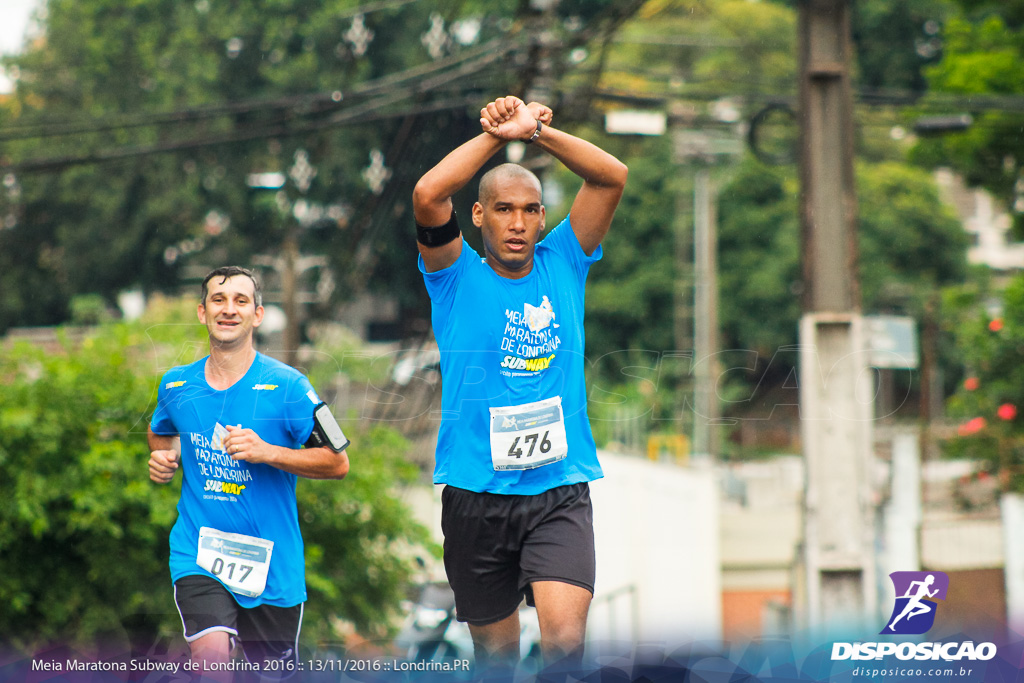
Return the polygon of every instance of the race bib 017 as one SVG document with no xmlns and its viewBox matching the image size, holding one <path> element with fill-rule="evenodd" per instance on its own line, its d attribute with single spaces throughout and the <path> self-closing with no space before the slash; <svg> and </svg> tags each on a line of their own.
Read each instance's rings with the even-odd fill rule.
<svg viewBox="0 0 1024 683">
<path fill-rule="evenodd" d="M 247 597 L 258 597 L 265 589 L 274 542 L 265 539 L 238 534 L 223 532 L 204 526 L 200 530 L 196 563 L 217 578 L 231 591 Z"/>
</svg>

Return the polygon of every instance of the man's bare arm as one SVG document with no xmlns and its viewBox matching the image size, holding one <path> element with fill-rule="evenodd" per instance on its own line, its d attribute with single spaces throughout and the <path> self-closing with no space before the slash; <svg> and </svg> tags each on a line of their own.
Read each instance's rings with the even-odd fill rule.
<svg viewBox="0 0 1024 683">
<path fill-rule="evenodd" d="M 148 464 L 150 479 L 156 483 L 165 484 L 171 481 L 180 464 L 180 438 L 176 435 L 159 435 L 154 433 L 151 428 L 147 429 L 147 439 L 151 452 Z"/>
<path fill-rule="evenodd" d="M 588 256 L 593 254 L 607 233 L 626 184 L 628 169 L 620 160 L 589 142 L 547 126 L 538 138 L 535 144 L 554 156 L 584 181 L 574 200 L 570 213 L 571 224 L 583 250 Z"/>
<path fill-rule="evenodd" d="M 473 138 L 452 151 L 418 181 L 413 192 L 413 204 L 415 220 L 420 226 L 429 227 L 443 226 L 449 221 L 452 211 L 451 197 L 468 183 L 490 158 L 511 140 L 484 133 Z M 462 248 L 462 235 L 453 241 L 439 247 L 430 247 L 417 243 L 428 272 L 434 272 L 450 266 L 457 260 Z M 522 102 L 517 98 L 504 97 L 490 103 L 480 111 L 482 127 L 490 114 L 503 115 L 513 108 L 513 101 Z M 546 123 L 551 122 L 552 112 L 548 107 L 535 103 L 530 103 L 529 110 L 532 116 Z M 530 137 L 531 130 L 519 139 L 526 139 Z M 508 110 L 504 107 L 508 100 Z"/>
<path fill-rule="evenodd" d="M 570 211 L 571 224 L 585 254 L 592 254 L 607 233 L 627 180 L 628 168 L 612 155 L 587 141 L 549 126 L 542 126 L 534 144 L 553 156 L 584 181 Z M 528 139 L 537 129 L 536 104 L 525 105 L 519 98 L 507 97 L 489 105 L 482 113 L 482 126 L 485 132 L 503 140 Z"/>
<path fill-rule="evenodd" d="M 226 427 L 229 433 L 223 440 L 224 450 L 235 460 L 267 464 L 295 475 L 313 479 L 343 479 L 349 471 L 349 461 L 346 449 L 337 453 L 325 447 L 292 449 L 267 443 L 251 429 L 229 426 Z"/>
<path fill-rule="evenodd" d="M 468 183 L 489 158 L 504 146 L 505 142 L 483 133 L 460 145 L 417 181 L 413 194 L 414 217 L 418 225 L 426 227 L 442 226 L 449 221 L 452 211 L 451 197 Z M 447 244 L 436 247 L 428 247 L 418 242 L 418 247 L 428 272 L 434 272 L 449 267 L 457 260 L 462 248 L 462 235 Z"/>
</svg>

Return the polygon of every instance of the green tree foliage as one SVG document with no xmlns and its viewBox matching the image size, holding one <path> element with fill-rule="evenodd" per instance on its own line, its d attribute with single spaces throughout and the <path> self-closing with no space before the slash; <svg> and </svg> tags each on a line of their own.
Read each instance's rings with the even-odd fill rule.
<svg viewBox="0 0 1024 683">
<path fill-rule="evenodd" d="M 721 366 L 727 372 L 717 387 L 727 415 L 757 404 L 775 384 L 786 382 L 796 369 L 797 355 L 792 349 L 797 342 L 803 290 L 798 212 L 798 186 L 793 169 L 767 167 L 749 158 L 738 165 L 721 189 L 719 199 L 719 310 Z M 931 175 L 898 162 L 857 165 L 859 274 L 863 313 L 909 315 L 921 321 L 932 297 L 942 286 L 962 282 L 966 275 L 967 237 L 957 220 L 940 200 Z M 956 355 L 945 352 L 942 361 L 951 363 Z"/>
<path fill-rule="evenodd" d="M 863 90 L 889 90 L 920 92 L 928 88 L 923 69 L 938 60 L 942 53 L 941 27 L 954 10 L 952 0 L 861 0 L 852 4 L 853 34 L 857 65 L 857 87 Z"/>
<path fill-rule="evenodd" d="M 1024 276 L 1017 275 L 1000 294 L 985 286 L 972 285 L 949 291 L 944 300 L 948 332 L 954 336 L 963 352 L 966 371 L 959 389 L 948 402 L 950 415 L 959 421 L 958 434 L 945 442 L 946 455 L 975 458 L 981 461 L 983 470 L 999 477 L 1000 489 L 1024 492 L 1024 416 L 1019 414 L 1024 404 L 1024 302 Z"/>
<path fill-rule="evenodd" d="M 942 287 L 964 281 L 967 275 L 966 255 L 970 240 L 950 208 L 940 201 L 935 183 L 930 174 L 903 164 L 889 162 L 870 166 L 861 165 L 858 174 L 860 249 L 860 278 L 865 310 L 872 312 L 889 312 L 917 315 L 932 292 Z"/>
<path fill-rule="evenodd" d="M 47 5 L 45 38 L 11 61 L 21 76 L 3 122 L 15 127 L 4 157 L 17 168 L 30 160 L 92 157 L 179 145 L 184 148 L 172 153 L 131 156 L 122 161 L 66 168 L 60 163 L 46 164 L 40 172 L 16 171 L 18 224 L 2 234 L 4 304 L 0 325 L 53 323 L 66 317 L 68 298 L 77 293 L 100 293 L 110 300 L 119 289 L 140 286 L 150 291 L 173 288 L 189 264 L 201 269 L 215 262 L 249 262 L 255 253 L 274 253 L 294 218 L 281 212 L 274 191 L 248 189 L 248 173 L 289 170 L 297 148 L 306 149 L 319 171 L 305 195 L 290 183 L 284 189 L 293 203 L 301 199 L 337 209 L 301 234 L 304 250 L 329 254 L 337 272 L 352 273 L 361 287 L 372 276 L 374 259 L 387 243 L 378 233 L 401 216 L 411 187 L 406 177 L 422 167 L 423 146 L 451 133 L 451 113 L 415 119 L 402 114 L 439 108 L 462 116 L 465 89 L 505 90 L 509 85 L 481 45 L 515 28 L 497 24 L 500 15 L 478 14 L 480 30 L 463 45 L 449 33 L 460 3 L 437 15 L 445 30 L 436 63 L 420 38 L 431 28 L 432 10 L 423 3 L 386 3 L 364 16 L 353 0 L 221 3 L 198 3 L 54 0 Z M 376 194 L 361 175 L 376 148 L 395 179 Z M 444 57 L 472 52 L 464 75 L 443 74 Z M 423 67 L 398 79 L 396 73 L 414 67 Z M 35 284 L 52 283 L 41 297 Z M 387 289 L 395 278 L 379 279 Z"/>
<path fill-rule="evenodd" d="M 102 325 L 86 332 L 63 330 L 54 349 L 20 343 L 5 350 L 0 362 L 0 476 L 5 483 L 0 516 L 0 641 L 25 650 L 48 643 L 85 644 L 129 640 L 135 648 L 149 648 L 157 637 L 180 635 L 180 622 L 173 603 L 167 563 L 169 530 L 175 519 L 180 477 L 163 487 L 148 480 L 145 430 L 155 402 L 157 380 L 165 368 L 206 354 L 205 330 L 196 324 L 150 320 L 143 323 Z M 300 519 L 307 545 L 309 602 L 302 643 L 315 644 L 337 640 L 331 626 L 334 619 L 344 619 L 364 634 L 383 634 L 391 624 L 415 567 L 414 554 L 427 537 L 395 495 L 395 487 L 414 480 L 418 472 L 405 462 L 406 442 L 393 431 L 378 427 L 353 434 L 352 471 L 344 481 L 301 481 L 298 488 Z M 170 320 L 181 321 L 195 310 L 189 301 Z"/>
<path fill-rule="evenodd" d="M 602 136 L 589 127 L 584 134 L 625 161 L 630 168 L 630 177 L 611 231 L 604 243 L 608 258 L 592 268 L 588 287 L 587 350 L 603 380 L 595 387 L 617 392 L 616 383 L 634 381 L 637 371 L 669 394 L 655 399 L 672 413 L 679 412 L 676 392 L 688 368 L 659 369 L 659 355 L 668 350 L 689 351 L 693 343 L 685 330 L 693 328 L 684 311 L 692 309 L 692 242 L 693 178 L 695 166 L 673 149 L 675 131 L 656 137 Z M 707 2 L 654 1 L 646 3 L 615 37 L 581 64 L 581 73 L 566 79 L 570 87 L 589 87 L 595 84 L 581 76 L 601 66 L 597 98 L 604 91 L 627 100 L 623 105 L 609 101 L 608 108 L 646 106 L 628 99 L 649 96 L 662 104 L 647 104 L 672 115 L 676 127 L 700 129 L 719 137 L 740 136 L 733 128 L 736 119 L 754 114 L 768 99 L 795 89 L 795 12 L 777 4 L 722 0 Z M 563 184 L 570 197 L 576 186 L 566 180 Z M 722 324 L 731 324 L 731 314 L 723 313 Z M 732 245 L 720 245 L 722 254 Z"/>
<path fill-rule="evenodd" d="M 134 371 L 139 362 L 130 358 L 128 331 L 123 328 L 105 328 L 104 334 L 77 343 L 64 338 L 60 351 L 48 355 L 43 349 L 22 345 L 3 355 L 0 391 L 0 465 L 5 483 L 0 524 L 0 597 L 6 606 L 0 619 L 0 639 L 22 648 L 65 638 L 107 636 L 118 632 L 124 615 L 173 613 L 167 592 L 154 590 L 154 585 L 167 584 L 167 534 L 175 515 L 173 490 L 151 486 L 144 468 L 148 455 L 142 421 L 153 393 L 152 378 Z"/>
<path fill-rule="evenodd" d="M 425 529 L 412 521 L 411 513 L 397 494 L 396 487 L 417 482 L 420 470 L 405 457 L 410 445 L 393 428 L 378 425 L 353 431 L 352 472 L 340 483 L 300 480 L 297 491 L 301 527 L 306 545 L 308 600 L 303 630 L 310 643 L 332 643 L 338 639 L 332 623 L 338 618 L 350 622 L 357 632 L 378 637 L 386 636 L 400 615 L 400 601 L 408 597 L 410 585 L 420 564 L 417 558 L 432 550 Z"/>
<path fill-rule="evenodd" d="M 801 275 L 795 180 L 787 174 L 747 160 L 721 192 L 719 235 L 720 296 L 723 349 L 755 350 L 763 360 L 771 359 L 781 346 L 795 343 L 800 312 Z M 966 260 L 967 236 L 949 209 L 941 203 L 931 175 L 896 162 L 861 164 L 857 167 L 859 270 L 863 312 L 920 316 L 931 294 L 942 286 L 962 282 L 967 273 Z M 789 365 L 775 369 L 787 373 Z"/>
<path fill-rule="evenodd" d="M 727 0 L 717 3 L 706 19 L 712 33 L 718 40 L 713 49 L 704 49 L 697 53 L 694 63 L 694 76 L 711 88 L 711 92 L 777 96 L 782 93 L 793 92 L 796 85 L 795 55 L 796 43 L 795 14 L 771 3 L 751 3 L 740 0 Z"/>
<path fill-rule="evenodd" d="M 728 96 L 775 95 L 795 90 L 795 12 L 771 3 L 752 3 L 741 0 L 684 1 L 650 0 L 600 51 L 596 51 L 580 65 L 580 74 L 594 74 L 591 70 L 600 66 L 598 86 L 634 96 L 672 94 L 684 99 L 698 101 Z M 566 82 L 576 84 L 575 75 L 569 74 Z M 587 87 L 595 84 L 590 79 L 582 81 Z"/>
<path fill-rule="evenodd" d="M 692 185 L 685 182 L 686 166 L 670 174 L 663 171 L 670 162 L 666 141 L 656 139 L 624 145 L 620 152 L 632 160 L 630 181 L 605 244 L 609 257 L 593 267 L 588 292 L 588 355 L 594 360 L 629 349 L 661 351 L 675 348 L 672 330 L 673 291 L 681 274 L 671 225 L 680 219 L 684 229 L 692 230 Z M 748 157 L 733 170 L 722 171 L 718 200 L 719 306 L 722 348 L 754 351 L 767 361 L 780 347 L 795 343 L 802 285 L 795 170 L 768 167 Z M 933 290 L 965 279 L 967 237 L 948 207 L 942 204 L 930 174 L 900 163 L 859 164 L 858 169 L 860 275 L 864 312 L 919 315 Z M 679 209 L 687 214 L 676 218 Z"/>
<path fill-rule="evenodd" d="M 972 115 L 973 123 L 967 131 L 922 140 L 915 151 L 914 160 L 929 166 L 945 164 L 960 172 L 970 184 L 985 187 L 1009 206 L 1022 196 L 1020 167 L 1024 157 L 1024 139 L 1020 134 L 1024 116 L 1015 106 L 1000 106 L 1000 96 L 1019 96 L 1024 94 L 1024 77 L 1019 66 L 1024 56 L 1024 26 L 1011 24 L 997 14 L 984 14 L 976 21 L 960 18 L 949 21 L 943 34 L 945 48 L 942 61 L 927 71 L 931 92 L 956 96 L 956 108 Z M 1018 235 L 1023 225 L 1019 211 L 1014 215 Z"/>
<path fill-rule="evenodd" d="M 940 57 L 943 43 L 938 34 L 944 22 L 955 10 L 955 0 L 859 0 L 851 4 L 852 38 L 856 56 L 856 88 L 873 91 L 887 90 L 920 92 L 927 87 L 922 69 Z M 692 27 L 698 17 L 711 19 L 711 23 L 740 41 L 740 46 L 717 54 L 713 60 L 705 60 L 700 71 L 707 75 L 716 74 L 718 78 L 736 85 L 735 76 L 742 73 L 744 85 L 749 89 L 778 94 L 794 91 L 795 85 L 796 14 L 800 4 L 794 0 L 773 0 L 754 7 L 745 2 L 689 3 L 691 11 L 687 24 Z"/>
<path fill-rule="evenodd" d="M 1 215 L 16 215 L 16 226 L 0 233 L 0 331 L 12 325 L 50 324 L 66 320 L 71 296 L 96 292 L 110 301 L 123 288 L 170 292 L 196 272 L 227 262 L 252 263 L 255 255 L 277 255 L 286 236 L 296 234 L 302 253 L 326 255 L 335 276 L 334 305 L 370 288 L 396 296 L 405 308 L 424 309 L 425 300 L 414 264 L 410 201 L 413 182 L 458 141 L 480 131 L 475 111 L 496 94 L 524 91 L 537 76 L 530 56 L 540 20 L 566 43 L 584 42 L 640 3 L 563 2 L 551 18 L 533 11 L 527 3 L 469 0 L 449 3 L 276 0 L 159 2 L 53 0 L 47 4 L 44 37 L 7 63 L 19 73 L 16 93 L 0 110 L 5 164 L 12 164 L 17 191 L 9 197 L 0 191 Z M 307 190 L 290 179 L 281 192 L 247 187 L 250 173 L 288 172 L 301 148 L 318 171 Z M 382 174 L 380 183 L 363 173 L 371 168 Z M 556 78 L 565 60 L 553 59 Z"/>
<path fill-rule="evenodd" d="M 770 359 L 780 347 L 794 342 L 800 311 L 801 278 L 798 216 L 794 181 L 767 167 L 750 161 L 743 163 L 721 192 L 719 207 L 719 278 L 720 320 L 724 349 L 755 350 L 760 357 Z"/>
<path fill-rule="evenodd" d="M 660 351 L 675 348 L 672 333 L 673 292 L 679 272 L 672 226 L 676 205 L 676 191 L 682 189 L 678 177 L 664 171 L 671 163 L 667 146 L 660 140 L 639 141 L 625 149 L 632 160 L 628 185 L 616 214 L 615 222 L 602 246 L 609 256 L 591 268 L 587 294 L 587 334 L 588 356 L 598 364 L 605 355 L 611 361 L 624 350 L 636 349 Z M 575 191 L 578 182 L 568 186 Z M 621 367 L 620 361 L 611 367 Z"/>
<path fill-rule="evenodd" d="M 956 4 L 962 7 L 967 17 L 975 20 L 990 16 L 997 15 L 1001 17 L 1011 26 L 1018 28 L 1024 27 L 1024 3 L 1020 0 L 955 0 Z"/>
<path fill-rule="evenodd" d="M 692 282 L 687 279 L 689 253 L 681 258 L 675 230 L 692 230 L 693 165 L 672 152 L 673 133 L 642 140 L 591 136 L 630 165 L 630 180 L 605 245 L 608 257 L 592 268 L 588 293 L 588 354 L 601 374 L 591 387 L 630 397 L 630 390 L 615 383 L 633 383 L 671 393 L 679 387 L 678 379 L 649 354 L 691 348 L 673 329 L 677 297 L 693 297 Z M 730 128 L 722 118 L 731 103 L 746 119 L 783 94 L 796 94 L 796 3 L 715 2 L 648 2 L 602 55 L 591 55 L 583 67 L 603 57 L 605 69 L 598 88 L 662 98 L 662 107 L 676 117 L 676 126 L 722 137 Z M 780 380 L 793 369 L 794 357 L 776 355 L 780 348 L 796 343 L 802 283 L 796 167 L 767 167 L 749 156 L 722 162 L 714 173 L 718 192 L 719 316 L 721 348 L 737 353 L 737 367 L 749 369 L 748 382 Z M 902 164 L 906 151 L 889 137 L 892 118 L 859 131 L 857 182 L 860 279 L 864 312 L 919 315 L 935 289 L 966 277 L 966 237 L 952 213 L 942 205 L 930 174 Z M 929 18 L 940 24 L 951 10 L 945 1 L 898 2 L 895 16 L 884 12 L 893 3 L 857 2 L 857 40 L 866 41 L 859 54 L 876 54 L 872 41 L 885 41 L 886 62 L 861 63 L 858 70 L 864 88 L 917 88 L 924 59 L 916 51 L 919 41 L 931 41 Z M 637 400 L 679 407 L 681 397 L 660 394 Z M 616 397 L 592 391 L 592 403 L 616 402 Z M 763 377 L 766 366 L 781 376 Z"/>
</svg>

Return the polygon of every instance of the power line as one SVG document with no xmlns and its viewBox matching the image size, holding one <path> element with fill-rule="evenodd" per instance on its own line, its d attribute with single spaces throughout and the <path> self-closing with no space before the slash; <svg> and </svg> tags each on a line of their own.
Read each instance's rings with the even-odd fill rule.
<svg viewBox="0 0 1024 683">
<path fill-rule="evenodd" d="M 868 106 L 892 106 L 906 109 L 910 108 L 933 111 L 959 111 L 1024 113 L 1024 95 L 969 95 L 930 91 L 926 93 L 894 90 L 863 89 L 854 92 L 854 98 L 858 103 Z M 617 90 L 612 88 L 603 88 L 595 91 L 595 98 L 615 102 L 640 106 L 663 106 L 671 100 L 713 101 L 728 97 L 736 97 L 772 104 L 796 104 L 796 93 L 787 93 L 756 91 L 738 91 L 724 92 L 718 89 L 650 90 L 642 92 Z"/>
<path fill-rule="evenodd" d="M 339 14 L 338 18 L 342 19 L 351 18 L 360 15 L 410 4 L 420 0 L 382 0 L 379 2 L 375 2 L 360 6 Z"/>
<path fill-rule="evenodd" d="M 402 71 L 356 85 L 347 93 L 340 89 L 332 91 L 271 98 L 261 98 L 137 115 L 115 115 L 79 121 L 67 121 L 54 124 L 31 124 L 0 127 L 0 142 L 22 139 L 45 138 L 144 127 L 192 123 L 213 118 L 270 110 L 289 109 L 309 115 L 343 107 L 342 102 L 353 98 L 368 97 L 411 80 L 421 79 L 473 60 L 503 55 L 519 47 L 505 40 L 495 39 L 475 48 L 429 63 L 409 68 Z"/>
<path fill-rule="evenodd" d="M 367 107 L 370 112 L 380 106 L 379 101 L 350 109 L 353 99 L 370 98 L 411 80 L 421 79 L 420 91 L 424 92 L 453 79 L 442 72 L 452 66 L 457 77 L 478 72 L 480 68 L 463 66 L 470 61 L 484 58 L 489 62 L 518 48 L 505 36 L 452 56 L 357 85 L 350 91 L 337 90 L 327 93 L 312 93 L 267 99 L 255 99 L 135 115 L 119 115 L 47 124 L 10 125 L 0 128 L 0 142 L 99 133 L 132 129 L 192 124 L 207 120 L 264 111 L 288 110 L 275 121 L 262 123 L 262 127 L 233 132 L 216 140 L 201 138 L 163 143 L 147 146 L 143 145 L 50 158 L 0 162 L 0 168 L 23 172 L 58 169 L 71 165 L 101 162 L 155 153 L 204 147 L 221 142 L 229 143 L 305 132 L 350 121 Z M 418 0 L 382 0 L 355 8 L 342 16 L 347 17 L 409 4 Z M 337 111 L 328 126 L 312 125 L 284 128 L 289 120 L 327 114 Z M 617 26 L 634 13 L 644 0 L 632 0 L 627 9 L 605 12 L 607 22 Z M 589 38 L 594 29 L 588 27 L 577 34 L 577 40 Z M 393 96 L 388 98 L 392 103 L 402 98 Z"/>
<path fill-rule="evenodd" d="M 416 3 L 421 0 L 380 0 L 344 10 L 333 15 L 334 19 L 338 21 L 385 10 L 394 9 L 402 6 Z M 44 76 L 49 73 L 65 70 L 63 65 L 36 66 L 30 69 L 34 76 Z M 16 59 L 22 55 L 11 55 Z"/>
<path fill-rule="evenodd" d="M 338 113 L 329 119 L 292 126 L 284 125 L 243 129 L 230 133 L 142 146 L 127 146 L 109 150 L 104 149 L 81 154 L 31 159 L 0 165 L 0 172 L 29 173 L 60 170 L 73 166 L 117 161 L 131 158 L 281 137 L 291 137 L 327 129 L 355 125 L 360 125 L 387 118 L 393 118 L 421 112 L 446 110 L 468 106 L 479 99 L 448 97 L 441 101 L 432 103 L 415 103 L 399 109 L 388 109 L 416 95 L 427 94 L 448 84 L 483 70 L 504 56 L 512 48 L 493 52 L 470 65 L 465 65 L 446 74 L 437 74 L 430 80 L 417 82 L 398 90 L 385 91 L 375 98 Z"/>
</svg>

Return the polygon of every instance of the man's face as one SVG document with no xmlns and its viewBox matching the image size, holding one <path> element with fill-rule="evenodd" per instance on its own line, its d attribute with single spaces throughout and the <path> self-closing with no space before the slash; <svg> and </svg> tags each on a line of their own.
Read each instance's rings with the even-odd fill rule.
<svg viewBox="0 0 1024 683">
<path fill-rule="evenodd" d="M 526 276 L 531 270 L 535 246 L 544 227 L 545 212 L 538 189 L 530 179 L 513 177 L 498 180 L 485 205 L 478 202 L 473 206 L 473 221 L 481 230 L 487 262 L 498 274 L 508 278 L 517 279 Z"/>
<path fill-rule="evenodd" d="M 254 299 L 255 287 L 251 279 L 244 275 L 235 275 L 226 279 L 217 275 L 207 283 L 208 291 L 206 300 L 198 306 L 198 319 L 207 326 L 211 342 L 223 347 L 251 343 L 252 331 L 261 324 L 264 312 L 263 306 L 257 307 Z"/>
</svg>

